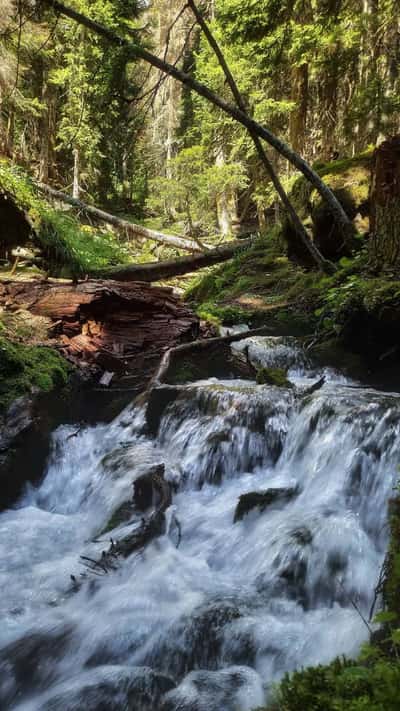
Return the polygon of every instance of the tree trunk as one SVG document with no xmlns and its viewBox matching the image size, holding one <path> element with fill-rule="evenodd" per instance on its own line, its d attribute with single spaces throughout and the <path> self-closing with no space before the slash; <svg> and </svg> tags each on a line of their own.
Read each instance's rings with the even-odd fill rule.
<svg viewBox="0 0 400 711">
<path fill-rule="evenodd" d="M 115 279 L 121 281 L 135 281 L 154 282 L 193 272 L 202 268 L 216 264 L 221 263 L 230 259 L 241 250 L 248 248 L 253 244 L 252 239 L 229 242 L 207 252 L 190 257 L 187 256 L 168 261 L 160 262 L 154 262 L 142 264 L 123 265 L 106 268 L 90 272 L 90 275 L 96 278 L 102 278 Z"/>
<path fill-rule="evenodd" d="M 74 200 L 79 200 L 80 192 L 80 186 L 79 182 L 80 178 L 79 150 L 76 147 L 73 151 L 74 162 L 73 175 L 73 185 L 72 196 Z"/>
<path fill-rule="evenodd" d="M 48 69 L 44 66 L 42 74 L 42 94 L 43 112 L 40 123 L 40 147 L 39 170 L 39 181 L 47 183 L 49 178 L 49 171 L 50 155 L 51 151 L 50 146 L 50 92 L 48 80 Z"/>
<path fill-rule="evenodd" d="M 338 224 L 345 240 L 354 235 L 354 227 L 340 203 L 329 188 L 320 177 L 303 158 L 269 130 L 248 116 L 247 113 L 223 100 L 206 86 L 181 70 L 153 54 L 139 45 L 128 41 L 108 28 L 56 0 L 44 0 L 45 4 L 57 11 L 81 24 L 120 47 L 125 47 L 132 57 L 139 58 L 162 71 L 188 87 L 220 109 L 244 126 L 251 132 L 271 145 L 301 172 L 311 182 L 327 203 L 331 212 Z"/>
<path fill-rule="evenodd" d="M 305 146 L 306 128 L 308 105 L 308 64 L 304 64 L 294 68 L 292 72 L 292 100 L 296 105 L 290 115 L 289 130 L 291 143 L 295 151 L 303 154 Z"/>
<path fill-rule="evenodd" d="M 231 235 L 233 231 L 233 222 L 237 222 L 237 212 L 235 195 L 231 192 L 225 190 L 219 194 L 216 201 L 218 223 L 220 232 L 221 235 L 225 237 Z M 225 163 L 225 157 L 223 148 L 221 145 L 216 153 L 215 162 L 216 166 L 223 167 Z"/>
<path fill-rule="evenodd" d="M 201 248 L 197 242 L 187 240 L 177 236 L 164 234 L 127 221 L 119 218 L 111 214 L 97 208 L 89 205 L 77 199 L 73 198 L 42 183 L 38 184 L 39 189 L 47 195 L 57 200 L 62 201 L 75 207 L 93 217 L 97 220 L 110 224 L 136 239 L 147 239 L 156 241 L 169 246 L 191 252 L 202 252 Z"/>
<path fill-rule="evenodd" d="M 378 268 L 400 269 L 400 134 L 382 143 L 375 151 L 372 170 L 372 180 L 370 200 L 371 204 L 371 226 L 370 257 Z"/>
</svg>

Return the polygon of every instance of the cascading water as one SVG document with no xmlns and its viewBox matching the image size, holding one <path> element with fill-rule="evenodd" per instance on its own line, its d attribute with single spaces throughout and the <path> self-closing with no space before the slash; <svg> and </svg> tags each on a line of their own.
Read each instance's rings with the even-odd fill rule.
<svg viewBox="0 0 400 711">
<path fill-rule="evenodd" d="M 387 503 L 397 478 L 399 461 L 400 397 L 360 387 L 327 370 L 325 385 L 311 396 L 303 393 L 320 374 L 309 367 L 301 352 L 289 338 L 242 341 L 237 349 L 247 348 L 247 357 L 265 365 L 288 363 L 293 390 L 259 385 L 247 380 L 211 380 L 185 386 L 163 415 L 157 439 L 145 435 L 143 412 L 128 407 L 113 424 L 88 428 L 77 433 L 69 426 L 55 431 L 51 458 L 42 485 L 28 490 L 15 509 L 0 514 L 1 587 L 0 707 L 24 711 L 132 709 L 139 711 L 249 711 L 265 703 L 269 687 L 289 669 L 328 661 L 338 654 L 356 655 L 368 632 L 362 616 L 367 618 L 387 545 Z M 72 593 L 69 575 L 80 576 L 80 555 L 98 558 L 111 536 L 117 539 L 133 524 L 123 523 L 107 534 L 102 533 L 116 508 L 130 497 L 132 482 L 152 464 L 163 462 L 175 492 L 166 534 L 119 563 L 115 572 L 94 576 Z M 283 494 L 262 507 L 252 507 L 234 523 L 239 496 L 279 489 Z M 172 521 L 179 520 L 182 539 L 178 548 Z"/>
</svg>

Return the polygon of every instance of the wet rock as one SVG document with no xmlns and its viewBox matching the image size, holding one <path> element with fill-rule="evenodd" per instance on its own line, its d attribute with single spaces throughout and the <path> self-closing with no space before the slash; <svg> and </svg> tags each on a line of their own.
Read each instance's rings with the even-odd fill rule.
<svg viewBox="0 0 400 711">
<path fill-rule="evenodd" d="M 9 474 L 8 469 L 12 467 L 12 462 L 15 451 L 18 447 L 22 436 L 32 425 L 34 419 L 33 410 L 33 401 L 31 397 L 20 397 L 14 401 L 5 414 L 0 417 L 0 480 L 2 491 L 5 487 L 5 505 L 7 502 L 7 489 L 12 487 L 12 482 L 8 483 Z"/>
<path fill-rule="evenodd" d="M 292 383 L 288 380 L 287 375 L 287 370 L 280 368 L 271 368 L 263 367 L 258 369 L 256 377 L 256 382 L 259 384 L 268 385 L 285 388 L 291 388 L 293 387 Z"/>
<path fill-rule="evenodd" d="M 71 636 L 71 629 L 62 628 L 43 632 L 33 632 L 4 647 L 0 653 L 0 705 L 4 704 L 3 709 L 23 694 L 47 685 L 54 678 L 56 671 L 56 660 L 62 658 Z"/>
<path fill-rule="evenodd" d="M 103 535 L 111 531 L 119 526 L 124 523 L 130 520 L 134 512 L 134 507 L 133 502 L 129 500 L 122 503 L 114 512 L 105 527 L 104 527 L 99 535 Z"/>
<path fill-rule="evenodd" d="M 265 699 L 260 678 L 256 672 L 247 667 L 231 667 L 231 668 L 213 672 L 201 671 L 196 671 L 189 674 L 178 688 L 168 693 L 159 710 L 162 711 L 217 711 L 235 711 L 239 708 L 243 711 L 248 711 L 262 705 Z"/>
<path fill-rule="evenodd" d="M 135 507 L 141 511 L 145 511 L 153 505 L 157 505 L 158 502 L 154 500 L 156 494 L 154 484 L 154 478 L 159 477 L 164 478 L 165 470 L 165 464 L 159 464 L 150 468 L 149 471 L 135 480 L 133 486 L 134 491 L 133 500 Z"/>
<path fill-rule="evenodd" d="M 178 396 L 180 391 L 178 387 L 166 385 L 163 385 L 158 387 L 152 388 L 149 394 L 146 409 L 146 421 L 149 433 L 153 436 L 157 435 L 159 428 L 161 419 L 168 406 L 175 401 Z"/>
<path fill-rule="evenodd" d="M 174 683 L 171 679 L 148 668 L 142 667 L 133 667 L 103 666 L 90 671 L 58 686 L 40 706 L 42 711 L 80 711 L 122 711 L 154 711 L 160 704 L 162 696 L 174 688 Z"/>
<path fill-rule="evenodd" d="M 302 526 L 292 531 L 291 536 L 296 542 L 303 546 L 310 545 L 313 540 L 313 535 L 311 531 L 306 526 Z"/>
<path fill-rule="evenodd" d="M 273 488 L 260 492 L 251 492 L 241 495 L 237 504 L 234 516 L 234 523 L 243 519 L 245 515 L 246 515 L 255 508 L 262 512 L 269 506 L 278 503 L 286 503 L 293 499 L 298 493 L 298 487 L 289 487 L 287 488 Z"/>
<path fill-rule="evenodd" d="M 166 674 L 176 679 L 181 679 L 189 672 L 194 669 L 205 669 L 216 670 L 221 664 L 226 628 L 235 620 L 241 617 L 239 605 L 229 600 L 213 600 L 194 610 L 192 614 L 183 616 L 175 623 L 173 639 L 168 629 L 165 637 L 153 652 L 144 659 L 144 663 L 160 669 Z"/>
</svg>

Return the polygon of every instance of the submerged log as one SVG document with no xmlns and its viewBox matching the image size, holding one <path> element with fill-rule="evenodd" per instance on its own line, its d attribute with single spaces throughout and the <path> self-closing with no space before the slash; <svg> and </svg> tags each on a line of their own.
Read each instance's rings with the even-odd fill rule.
<svg viewBox="0 0 400 711">
<path fill-rule="evenodd" d="M 74 590 L 78 590 L 90 573 L 101 575 L 106 574 L 116 569 L 118 558 L 127 558 L 133 553 L 144 548 L 150 542 L 165 532 L 165 514 L 172 502 L 172 488 L 170 484 L 165 478 L 165 464 L 156 465 L 134 482 L 134 493 L 132 503 L 132 513 L 146 511 L 153 506 L 150 514 L 146 517 L 142 517 L 139 524 L 136 520 L 132 525 L 132 529 L 128 534 L 117 540 L 111 539 L 111 543 L 108 549 L 103 551 L 98 559 L 87 556 L 81 556 L 81 560 L 88 572 L 82 574 L 79 579 L 75 576 L 71 576 Z"/>
<path fill-rule="evenodd" d="M 371 207 L 371 229 L 370 252 L 371 257 L 378 267 L 400 267 L 400 135 L 399 135 L 385 141 L 375 150 L 372 171 L 372 179 L 370 199 Z"/>
<path fill-rule="evenodd" d="M 203 250 L 199 243 L 179 236 L 166 234 L 128 221 L 83 202 L 51 187 L 42 183 L 38 183 L 38 188 L 49 197 L 63 202 L 76 208 L 99 221 L 104 222 L 113 226 L 129 235 L 135 239 L 146 239 L 156 241 L 169 246 L 191 252 L 202 252 Z"/>
</svg>

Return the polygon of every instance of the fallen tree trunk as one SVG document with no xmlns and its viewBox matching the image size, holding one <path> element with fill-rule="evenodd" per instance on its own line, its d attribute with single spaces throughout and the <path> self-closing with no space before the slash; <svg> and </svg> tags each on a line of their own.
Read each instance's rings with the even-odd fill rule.
<svg viewBox="0 0 400 711">
<path fill-rule="evenodd" d="M 193 272 L 202 268 L 214 265 L 231 259 L 239 250 L 248 248 L 252 245 L 253 241 L 252 239 L 231 241 L 204 253 L 161 262 L 153 262 L 141 264 L 122 265 L 100 269 L 91 272 L 90 276 L 94 278 L 104 278 L 127 282 L 128 281 L 134 281 L 153 282 Z"/>
<path fill-rule="evenodd" d="M 37 183 L 39 190 L 52 198 L 63 202 L 77 208 L 96 219 L 111 225 L 120 230 L 124 231 L 135 239 L 146 239 L 156 241 L 169 246 L 191 252 L 203 252 L 202 248 L 199 243 L 174 235 L 170 235 L 153 230 L 117 217 L 96 207 L 87 204 L 62 192 L 42 183 Z"/>
<path fill-rule="evenodd" d="M 249 128 L 248 131 L 252 139 L 258 155 L 280 199 L 297 234 L 310 254 L 317 266 L 323 271 L 327 273 L 331 273 L 335 271 L 335 267 L 325 259 L 309 236 L 301 220 L 293 206 L 267 154 L 259 137 L 254 131 Z M 229 86 L 238 108 L 247 115 L 247 108 L 244 100 L 217 41 L 211 31 L 201 12 L 199 10 L 194 0 L 188 0 L 188 4 L 191 9 L 209 44 L 215 54 Z"/>
<path fill-rule="evenodd" d="M 48 345 L 57 346 L 66 357 L 86 372 L 106 371 L 117 376 L 138 376 L 142 390 L 162 353 L 173 345 L 197 336 L 199 328 L 199 319 L 173 292 L 172 288 L 151 286 L 144 283 L 121 283 L 114 281 L 88 281 L 75 284 L 37 279 L 25 280 L 1 279 L 0 284 L 0 307 L 25 309 L 36 317 L 47 319 L 51 341 Z"/>
<path fill-rule="evenodd" d="M 272 146 L 304 175 L 309 182 L 315 187 L 327 204 L 342 232 L 344 239 L 354 236 L 354 227 L 337 198 L 316 172 L 300 155 L 268 129 L 257 122 L 239 108 L 228 103 L 205 85 L 198 81 L 188 74 L 153 54 L 137 43 L 129 41 L 109 28 L 56 0 L 44 0 L 44 4 L 50 7 L 109 40 L 113 44 L 119 47 L 123 47 L 131 54 L 132 58 L 139 58 L 180 82 L 207 100 L 246 128 L 251 133 L 264 140 Z"/>
<path fill-rule="evenodd" d="M 201 339 L 182 344 L 171 348 L 166 351 L 154 376 L 149 385 L 150 389 L 158 386 L 164 383 L 174 359 L 180 355 L 190 353 L 207 349 L 214 346 L 223 345 L 228 345 L 234 342 L 240 341 L 255 336 L 268 335 L 272 332 L 270 327 L 265 326 L 238 333 L 206 339 Z"/>
<path fill-rule="evenodd" d="M 158 501 L 152 512 L 146 517 L 141 517 L 140 524 L 136 521 L 131 531 L 122 538 L 116 541 L 112 539 L 108 549 L 102 551 L 100 558 L 93 558 L 86 556 L 81 556 L 81 560 L 88 572 L 97 575 L 103 575 L 115 570 L 119 558 L 126 558 L 136 551 L 143 549 L 150 542 L 165 532 L 165 514 L 172 502 L 172 486 L 164 477 L 165 467 L 163 463 L 152 468 L 144 475 L 134 482 L 134 497 L 132 503 L 132 513 L 148 509 L 153 499 Z M 139 483 L 149 490 L 149 499 L 144 506 L 139 503 L 137 493 Z M 73 584 L 72 591 L 77 591 L 88 577 L 87 573 L 82 573 L 78 580 L 75 575 L 70 575 Z"/>
</svg>

